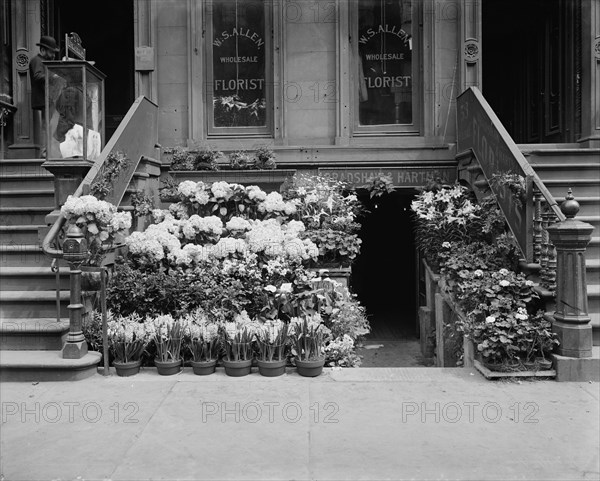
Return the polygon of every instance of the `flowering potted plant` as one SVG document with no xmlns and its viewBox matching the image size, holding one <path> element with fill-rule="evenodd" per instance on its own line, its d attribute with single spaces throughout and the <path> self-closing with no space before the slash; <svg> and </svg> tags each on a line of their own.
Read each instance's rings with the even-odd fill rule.
<svg viewBox="0 0 600 481">
<path fill-rule="evenodd" d="M 188 322 L 189 346 L 193 359 L 191 363 L 194 374 L 201 375 L 207 375 L 213 373 L 218 359 L 219 351 L 219 344 L 218 325 L 209 321 L 201 310 L 198 309 L 187 317 Z"/>
<path fill-rule="evenodd" d="M 148 338 L 142 318 L 135 313 L 127 316 L 109 320 L 107 324 L 108 340 L 109 348 L 114 358 L 113 364 L 118 376 L 130 376 L 138 373 L 141 365 L 141 357 L 148 343 Z"/>
<path fill-rule="evenodd" d="M 315 315 L 291 319 L 291 326 L 292 350 L 299 375 L 309 377 L 314 377 L 321 374 L 325 361 L 325 329 L 321 322 L 321 317 L 316 313 Z"/>
<path fill-rule="evenodd" d="M 171 315 L 160 315 L 153 319 L 147 319 L 147 324 L 151 336 L 153 337 L 156 348 L 156 356 L 154 362 L 160 375 L 171 375 L 179 372 L 182 364 L 181 349 L 184 333 L 184 323 L 179 319 L 175 320 Z"/>
<path fill-rule="evenodd" d="M 237 316 L 233 322 L 226 322 L 223 331 L 223 342 L 225 353 L 225 357 L 223 360 L 226 374 L 233 377 L 240 377 L 250 374 L 253 357 L 253 346 L 254 330 L 250 321 L 245 311 Z"/>
<path fill-rule="evenodd" d="M 288 324 L 278 319 L 274 320 L 268 320 L 257 329 L 256 335 L 258 342 L 259 352 L 258 365 L 260 374 L 269 377 L 274 377 L 284 374 L 287 361 L 286 348 L 288 337 Z"/>
</svg>

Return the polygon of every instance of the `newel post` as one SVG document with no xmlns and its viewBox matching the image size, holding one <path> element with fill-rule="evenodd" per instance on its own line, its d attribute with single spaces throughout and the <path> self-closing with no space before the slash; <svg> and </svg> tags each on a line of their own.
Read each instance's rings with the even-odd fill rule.
<svg viewBox="0 0 600 481">
<path fill-rule="evenodd" d="M 68 335 L 62 351 L 62 357 L 66 359 L 80 359 L 86 355 L 88 351 L 86 339 L 82 331 L 82 312 L 84 308 L 81 296 L 81 271 L 80 267 L 87 257 L 87 242 L 81 229 L 75 225 L 71 225 L 66 235 L 66 239 L 63 244 L 63 257 L 69 263 L 70 269 L 70 303 L 68 307 L 69 312 L 70 326 Z"/>
<path fill-rule="evenodd" d="M 547 229 L 551 241 L 556 248 L 557 256 L 556 289 L 556 309 L 554 316 L 553 330 L 557 335 L 560 342 L 557 353 L 562 356 L 577 358 L 587 358 L 592 356 L 592 329 L 588 312 L 585 252 L 587 246 L 590 241 L 594 226 L 574 219 L 579 210 L 579 203 L 574 199 L 570 188 L 567 195 L 560 208 L 567 218 L 565 221 L 551 225 Z"/>
</svg>

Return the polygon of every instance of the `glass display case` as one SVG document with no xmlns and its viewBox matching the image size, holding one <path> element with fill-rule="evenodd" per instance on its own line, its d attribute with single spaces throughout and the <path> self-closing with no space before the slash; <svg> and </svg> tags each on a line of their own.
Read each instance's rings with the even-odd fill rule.
<svg viewBox="0 0 600 481">
<path fill-rule="evenodd" d="M 45 61 L 46 71 L 45 97 L 46 101 L 45 132 L 47 140 L 47 160 L 61 160 L 65 159 L 94 161 L 100 154 L 105 142 L 104 121 L 104 83 L 105 75 L 93 66 L 89 61 Z"/>
</svg>

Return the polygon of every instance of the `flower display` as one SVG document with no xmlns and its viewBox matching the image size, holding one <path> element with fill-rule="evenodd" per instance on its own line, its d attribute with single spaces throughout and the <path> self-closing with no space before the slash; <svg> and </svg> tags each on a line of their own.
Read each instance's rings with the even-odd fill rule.
<svg viewBox="0 0 600 481">
<path fill-rule="evenodd" d="M 117 237 L 125 235 L 131 226 L 131 214 L 127 212 L 118 212 L 116 206 L 106 201 L 97 199 L 93 194 L 77 197 L 70 195 L 61 208 L 61 212 L 65 217 L 68 225 L 74 224 L 81 228 L 87 238 L 89 257 L 85 264 L 99 266 L 104 258 L 109 248 L 115 244 Z"/>
<path fill-rule="evenodd" d="M 185 323 L 180 319 L 176 319 L 169 314 L 162 315 L 146 320 L 146 328 L 149 335 L 153 338 L 156 349 L 156 359 L 163 362 L 181 360 L 181 348 L 184 335 L 184 331 Z"/>
<path fill-rule="evenodd" d="M 148 334 L 142 319 L 139 315 L 135 314 L 128 316 L 120 316 L 114 319 L 113 314 L 109 312 L 107 324 L 107 337 L 109 348 L 113 356 L 115 361 L 123 363 L 134 361 L 139 361 L 148 343 Z"/>
</svg>

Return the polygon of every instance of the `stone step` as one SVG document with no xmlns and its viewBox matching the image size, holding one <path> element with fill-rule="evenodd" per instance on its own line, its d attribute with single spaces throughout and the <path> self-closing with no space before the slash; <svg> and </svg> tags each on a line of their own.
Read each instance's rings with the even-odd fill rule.
<svg viewBox="0 0 600 481">
<path fill-rule="evenodd" d="M 46 175 L 50 173 L 41 165 L 45 162 L 45 159 L 0 159 L 0 180 L 5 176 L 12 175 L 31 176 Z"/>
<path fill-rule="evenodd" d="M 45 206 L 54 206 L 54 190 L 50 188 L 46 189 L 0 190 L 0 204 L 3 208 L 18 207 L 32 207 L 44 205 Z"/>
<path fill-rule="evenodd" d="M 41 225 L 45 224 L 45 218 L 53 209 L 53 203 L 45 206 L 7 207 L 4 206 L 0 207 L 0 225 Z"/>
<path fill-rule="evenodd" d="M 600 237 L 597 236 L 592 238 L 586 249 L 586 261 L 592 259 L 600 259 Z M 599 234 L 599 232 L 593 232 L 593 234 Z"/>
<path fill-rule="evenodd" d="M 52 290 L 56 288 L 56 274 L 52 271 L 50 267 L 7 266 L 0 269 L 0 290 L 5 291 L 25 291 Z M 59 285 L 61 290 L 69 290 L 70 272 L 68 266 L 60 267 L 59 274 Z"/>
<path fill-rule="evenodd" d="M 596 197 L 600 196 L 600 186 L 597 179 L 577 179 L 566 178 L 562 179 L 550 179 L 542 181 L 559 204 L 564 199 L 570 187 L 576 200 L 579 197 Z"/>
<path fill-rule="evenodd" d="M 22 319 L 49 318 L 56 317 L 57 306 L 56 305 L 56 290 L 39 290 L 37 291 L 0 291 L 0 318 Z M 61 310 L 60 317 L 69 317 L 67 306 L 69 303 L 70 295 L 70 291 L 60 291 Z"/>
<path fill-rule="evenodd" d="M 588 223 L 594 227 L 594 232 L 599 232 L 600 230 L 600 215 L 596 214 L 597 215 L 581 215 L 577 214 L 576 219 L 582 222 Z"/>
<path fill-rule="evenodd" d="M 35 190 L 44 189 L 53 189 L 54 185 L 54 176 L 48 173 L 48 174 L 33 175 L 7 174 L 0 177 L 0 184 L 2 185 L 2 189 L 6 191 L 15 191 L 31 189 Z"/>
<path fill-rule="evenodd" d="M 591 177 L 598 179 L 600 178 L 600 168 L 597 163 L 595 164 L 587 162 L 582 163 L 578 162 L 573 163 L 567 162 L 562 164 L 542 162 L 538 163 L 530 162 L 533 168 L 543 181 L 550 179 L 561 179 L 567 176 L 570 178 L 579 179 L 583 179 Z"/>
<path fill-rule="evenodd" d="M 28 319 L 14 319 L 4 318 L 0 320 L 0 350 L 61 350 L 66 339 L 69 329 L 69 319 L 62 319 L 58 322 L 56 318 Z"/>
<path fill-rule="evenodd" d="M 589 315 L 591 319 L 592 330 L 593 340 L 593 345 L 596 346 L 600 345 L 600 312 L 590 312 Z"/>
<path fill-rule="evenodd" d="M 45 255 L 42 250 L 40 244 L 32 244 L 9 242 L 4 244 L 0 244 L 0 269 L 6 266 L 51 266 L 52 259 Z"/>
<path fill-rule="evenodd" d="M 0 236 L 3 244 L 34 244 L 39 243 L 39 239 L 38 228 L 45 227 L 42 225 L 0 225 Z"/>
<path fill-rule="evenodd" d="M 97 366 L 101 359 L 101 354 L 93 351 L 89 352 L 80 359 L 63 359 L 60 350 L 1 350 L 0 355 L 0 377 L 3 382 L 31 382 L 44 381 L 48 382 L 59 381 L 73 381 L 83 379 L 97 374 Z"/>
</svg>

